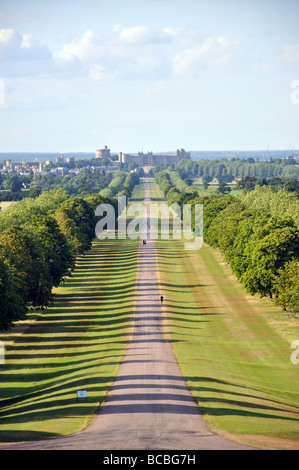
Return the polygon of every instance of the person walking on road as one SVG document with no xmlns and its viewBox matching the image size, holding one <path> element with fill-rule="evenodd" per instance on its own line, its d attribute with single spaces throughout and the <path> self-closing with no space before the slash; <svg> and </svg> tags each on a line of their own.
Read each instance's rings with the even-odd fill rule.
<svg viewBox="0 0 299 470">
<path fill-rule="evenodd" d="M 164 298 L 162 294 L 160 297 L 160 302 L 162 306 L 163 304 L 163 302 Z"/>
</svg>

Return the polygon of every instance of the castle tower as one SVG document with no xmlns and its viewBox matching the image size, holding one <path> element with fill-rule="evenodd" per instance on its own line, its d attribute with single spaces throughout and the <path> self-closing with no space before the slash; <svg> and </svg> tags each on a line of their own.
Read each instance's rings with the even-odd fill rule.
<svg viewBox="0 0 299 470">
<path fill-rule="evenodd" d="M 97 149 L 96 152 L 95 158 L 110 158 L 110 149 L 109 149 L 106 144 L 103 149 Z"/>
</svg>

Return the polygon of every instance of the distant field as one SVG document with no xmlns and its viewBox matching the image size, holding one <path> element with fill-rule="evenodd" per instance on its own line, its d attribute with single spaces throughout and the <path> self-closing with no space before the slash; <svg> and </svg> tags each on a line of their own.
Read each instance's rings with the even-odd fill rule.
<svg viewBox="0 0 299 470">
<path fill-rule="evenodd" d="M 1 210 L 4 210 L 12 204 L 13 204 L 17 201 L 2 201 L 1 203 L 0 201 L 0 206 Z"/>
<path fill-rule="evenodd" d="M 186 251 L 182 240 L 158 240 L 156 244 L 158 261 L 158 272 L 161 291 L 165 297 L 164 315 L 167 337 L 172 345 L 183 375 L 186 379 L 192 393 L 211 428 L 220 433 L 246 444 L 266 448 L 299 449 L 299 366 L 291 363 L 291 342 L 299 338 L 299 320 L 291 319 L 269 300 L 250 296 L 236 280 L 227 264 L 223 262 L 220 252 L 207 246 L 197 251 Z M 157 194 L 156 190 L 153 185 L 152 192 Z"/>
<path fill-rule="evenodd" d="M 197 187 L 198 191 L 206 191 L 203 186 L 202 183 L 202 179 L 199 177 L 196 177 L 192 178 L 192 184 Z M 236 188 L 237 183 L 238 182 L 234 181 L 231 183 L 227 183 L 228 187 L 232 188 L 229 194 L 233 195 L 237 194 L 239 190 L 237 189 Z M 207 190 L 208 191 L 216 191 L 219 185 L 218 186 L 218 182 L 212 181 L 214 182 L 209 183 Z"/>
</svg>

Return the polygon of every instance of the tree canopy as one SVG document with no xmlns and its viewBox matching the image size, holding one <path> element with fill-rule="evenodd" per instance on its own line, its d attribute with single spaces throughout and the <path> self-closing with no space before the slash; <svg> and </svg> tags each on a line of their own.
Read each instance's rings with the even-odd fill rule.
<svg viewBox="0 0 299 470">
<path fill-rule="evenodd" d="M 212 177 L 211 170 L 217 163 L 203 167 L 207 162 L 194 162 L 185 160 L 180 162 L 176 168 L 180 170 L 176 172 L 165 169 L 156 173 L 155 177 L 169 203 L 176 202 L 181 205 L 188 203 L 192 208 L 192 229 L 195 229 L 194 208 L 196 204 L 203 204 L 203 216 L 204 242 L 220 249 L 225 259 L 230 265 L 234 273 L 250 294 L 258 294 L 262 297 L 267 296 L 274 298 L 276 303 L 295 312 L 299 311 L 298 298 L 299 284 L 298 277 L 299 243 L 299 202 L 295 191 L 288 191 L 287 184 L 296 189 L 296 183 L 282 181 L 279 177 L 271 183 L 256 184 L 256 177 L 245 176 L 239 185 L 241 190 L 234 196 L 223 191 L 201 192 L 196 191 L 189 193 L 184 185 L 176 183 L 178 173 L 180 177 L 187 174 L 196 174 L 200 168 L 204 168 L 203 177 L 208 179 Z M 226 173 L 222 166 L 222 174 Z M 251 161 L 246 165 L 253 165 Z M 221 188 L 225 189 L 223 183 Z"/>
<path fill-rule="evenodd" d="M 98 205 L 104 203 L 111 203 L 116 210 L 117 218 L 117 202 L 116 195 L 123 194 L 130 196 L 135 185 L 139 180 L 139 175 L 135 173 L 120 172 L 105 181 L 109 188 L 108 195 L 103 195 L 102 191 L 90 194 L 85 197 L 77 196 L 70 196 L 65 190 L 60 188 L 43 191 L 35 198 L 27 197 L 9 207 L 4 211 L 0 213 L 0 329 L 9 329 L 15 321 L 25 318 L 29 308 L 45 309 L 53 300 L 53 287 L 59 286 L 74 269 L 76 257 L 82 254 L 90 249 L 95 235 L 96 219 L 95 210 Z"/>
</svg>

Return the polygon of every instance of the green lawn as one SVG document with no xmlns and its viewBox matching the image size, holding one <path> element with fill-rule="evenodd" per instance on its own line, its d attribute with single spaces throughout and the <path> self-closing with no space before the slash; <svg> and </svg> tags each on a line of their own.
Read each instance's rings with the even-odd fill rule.
<svg viewBox="0 0 299 470">
<path fill-rule="evenodd" d="M 124 355 L 126 346 L 131 337 L 135 307 L 137 263 L 139 240 L 95 240 L 91 251 L 79 258 L 73 276 L 57 289 L 54 305 L 38 315 L 18 324 L 17 328 L 0 336 L 5 345 L 5 364 L 0 366 L 0 442 L 10 442 L 62 436 L 82 430 L 92 421 L 99 406 L 105 399 Z M 87 401 L 81 399 L 77 402 L 77 390 L 87 390 Z"/>
<path fill-rule="evenodd" d="M 228 265 L 224 263 L 219 251 L 206 246 L 197 251 L 185 251 L 184 240 L 158 240 L 156 243 L 160 284 L 159 288 L 165 297 L 164 318 L 168 338 L 171 342 L 180 367 L 193 395 L 211 428 L 218 432 L 244 443 L 266 448 L 299 448 L 299 366 L 291 363 L 290 356 L 293 351 L 290 347 L 292 341 L 299 338 L 299 320 L 291 319 L 269 300 L 249 296 L 240 284 L 235 279 Z M 159 193 L 153 184 L 152 193 Z"/>
<path fill-rule="evenodd" d="M 217 191 L 218 187 L 218 182 L 213 182 L 209 183 L 208 188 L 204 189 L 202 182 L 202 178 L 200 177 L 193 177 L 192 179 L 191 177 L 192 185 L 195 186 L 200 193 L 208 191 Z M 239 190 L 237 188 L 236 190 L 237 182 L 235 181 L 231 182 L 233 183 L 228 183 L 228 187 L 232 188 L 229 194 L 234 195 L 238 194 Z"/>
</svg>

